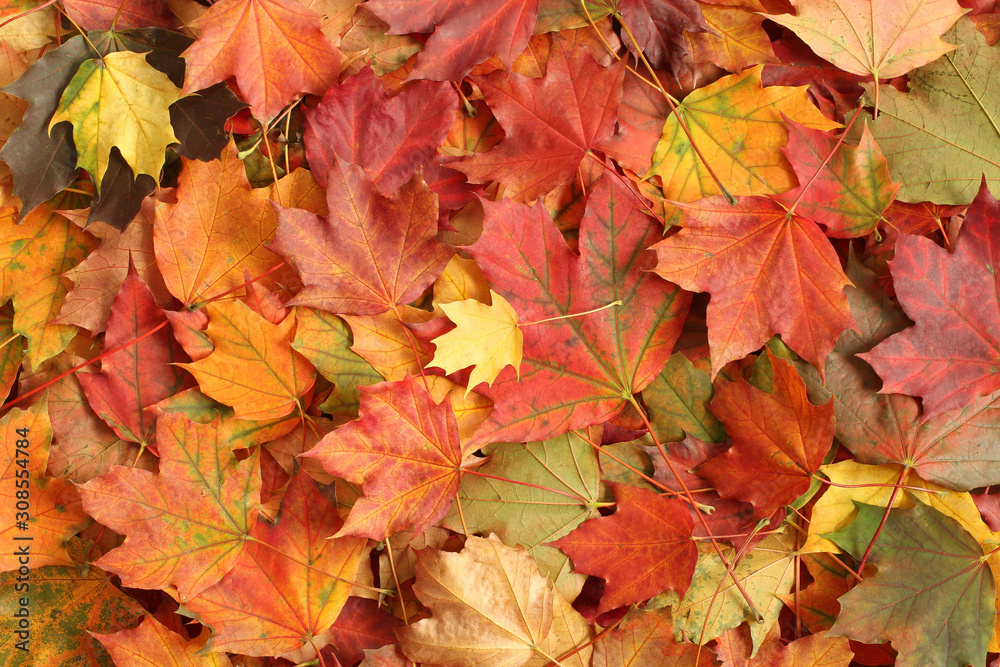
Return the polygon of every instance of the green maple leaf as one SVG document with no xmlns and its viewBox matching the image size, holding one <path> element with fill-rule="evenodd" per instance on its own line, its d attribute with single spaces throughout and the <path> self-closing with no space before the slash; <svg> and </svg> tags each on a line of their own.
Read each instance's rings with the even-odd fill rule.
<svg viewBox="0 0 1000 667">
<path fill-rule="evenodd" d="M 869 559 L 879 570 L 841 598 L 841 613 L 828 635 L 841 636 L 872 644 L 890 642 L 898 652 L 897 666 L 904 667 L 931 665 L 946 667 L 984 666 L 995 619 L 995 583 L 981 546 L 957 521 L 918 501 L 912 510 L 892 510 L 878 537 Z M 862 557 L 873 537 L 885 511 L 882 507 L 856 503 L 859 512 L 856 520 L 844 530 L 826 536 L 857 559 Z"/>
</svg>

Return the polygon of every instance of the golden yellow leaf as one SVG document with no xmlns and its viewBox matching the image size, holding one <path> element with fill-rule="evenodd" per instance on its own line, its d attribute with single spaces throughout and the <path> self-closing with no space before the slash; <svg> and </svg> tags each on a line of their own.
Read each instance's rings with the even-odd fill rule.
<svg viewBox="0 0 1000 667">
<path fill-rule="evenodd" d="M 787 143 L 788 133 L 782 114 L 813 129 L 827 130 L 841 126 L 825 118 L 808 99 L 805 87 L 772 86 L 764 88 L 761 83 L 761 65 L 740 73 L 724 77 L 714 83 L 694 91 L 678 106 L 678 113 L 684 118 L 702 155 L 732 195 L 758 195 L 784 192 L 798 185 L 795 174 L 780 150 Z M 664 197 L 671 201 L 688 202 L 721 193 L 674 116 L 667 118 L 647 176 L 661 176 Z"/>
<path fill-rule="evenodd" d="M 468 384 L 466 394 L 481 382 L 492 383 L 503 368 L 512 364 L 519 375 L 523 344 L 523 336 L 518 326 L 518 315 L 504 298 L 490 290 L 492 305 L 486 305 L 474 299 L 439 304 L 446 315 L 457 325 L 455 329 L 434 339 L 437 349 L 431 365 L 442 368 L 449 373 L 474 365 Z"/>
<path fill-rule="evenodd" d="M 195 376 L 203 393 L 220 402 L 233 407 L 237 418 L 259 420 L 279 418 L 291 413 L 298 404 L 299 397 L 311 388 L 315 380 L 314 368 L 301 354 L 292 349 L 290 333 L 294 327 L 295 315 L 290 315 L 279 325 L 272 324 L 258 315 L 240 300 L 206 305 L 209 318 L 208 333 L 216 348 L 207 358 L 181 365 Z"/>
<path fill-rule="evenodd" d="M 409 659 L 424 663 L 446 663 L 454 667 L 508 667 L 525 664 L 547 637 L 553 624 L 552 585 L 540 574 L 536 565 L 525 549 L 505 546 L 494 534 L 487 538 L 469 537 L 462 552 L 452 553 L 430 549 L 417 553 L 417 576 L 413 589 L 420 601 L 431 610 L 433 616 L 397 631 L 402 649 Z"/>
<path fill-rule="evenodd" d="M 76 328 L 70 325 L 53 323 L 62 306 L 71 282 L 60 276 L 81 262 L 98 243 L 93 237 L 44 204 L 28 214 L 20 225 L 16 224 L 17 211 L 11 207 L 0 210 L 0 303 L 12 298 L 14 307 L 13 331 L 28 338 L 27 357 L 32 368 L 62 351 L 77 332 Z"/>
<path fill-rule="evenodd" d="M 78 153 L 77 166 L 85 169 L 91 174 L 98 189 L 109 164 L 111 148 L 116 146 L 137 177 L 141 172 L 158 180 L 165 158 L 164 151 L 169 144 L 179 142 L 170 123 L 169 106 L 181 97 L 181 90 L 173 85 L 167 76 L 146 63 L 145 54 L 122 51 L 84 62 L 64 91 L 58 107 L 49 124 L 49 128 L 63 121 L 72 122 L 74 143 Z"/>
</svg>

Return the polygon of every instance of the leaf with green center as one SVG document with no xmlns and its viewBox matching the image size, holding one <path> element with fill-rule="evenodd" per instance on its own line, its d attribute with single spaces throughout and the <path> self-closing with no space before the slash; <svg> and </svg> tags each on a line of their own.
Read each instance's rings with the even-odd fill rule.
<svg viewBox="0 0 1000 667">
<path fill-rule="evenodd" d="M 495 402 L 494 412 L 476 435 L 475 442 L 535 441 L 604 421 L 619 412 L 635 393 L 645 388 L 662 369 L 680 332 L 690 296 L 646 271 L 648 256 L 642 251 L 661 236 L 661 226 L 639 208 L 633 193 L 607 173 L 590 193 L 579 236 L 579 256 L 571 250 L 541 204 L 530 207 L 509 200 L 482 203 L 486 211 L 483 235 L 469 250 L 492 285 L 513 307 L 522 323 L 559 318 L 529 326 L 523 323 L 524 353 L 519 382 L 511 368 L 502 372 L 491 389 L 483 391 Z"/>
<path fill-rule="evenodd" d="M 289 341 L 295 322 L 294 316 L 286 317 L 280 325 L 270 324 L 241 301 L 223 301 L 206 306 L 209 319 L 207 332 L 215 347 L 214 351 L 204 359 L 181 365 L 195 376 L 203 392 L 221 403 L 232 406 L 238 418 L 262 420 L 279 418 L 289 414 L 299 406 L 300 398 L 314 386 L 315 372 L 311 364 L 300 354 L 293 349 Z"/>
<path fill-rule="evenodd" d="M 180 414 L 162 413 L 157 420 L 157 445 L 160 453 L 159 474 L 117 466 L 109 473 L 78 487 L 87 513 L 103 524 L 126 536 L 125 542 L 100 558 L 96 564 L 119 575 L 126 586 L 154 589 L 176 586 L 183 603 L 218 582 L 236 563 L 257 520 L 261 480 L 257 453 L 238 465 L 227 443 L 221 442 L 217 420 L 207 425 L 193 423 Z"/>
<path fill-rule="evenodd" d="M 573 573 L 568 557 L 555 548 L 544 544 L 563 537 L 585 520 L 598 517 L 595 505 L 600 497 L 599 471 L 593 447 L 576 431 L 541 442 L 518 444 L 506 443 L 486 446 L 483 451 L 490 457 L 477 471 L 493 478 L 470 474 L 463 475 L 458 495 L 463 515 L 454 507 L 439 525 L 457 531 L 462 531 L 462 515 L 470 532 L 486 534 L 495 533 L 507 543 L 526 547 L 545 575 L 549 576 L 566 598 L 576 599 L 585 577 Z"/>
<path fill-rule="evenodd" d="M 863 129 L 859 145 L 855 147 L 847 144 L 837 145 L 837 139 L 827 133 L 812 129 L 791 121 L 789 125 L 789 143 L 782 151 L 795 170 L 800 186 L 775 198 L 789 205 L 797 201 L 795 209 L 797 213 L 825 226 L 828 237 L 851 238 L 864 236 L 872 232 L 893 200 L 900 185 L 890 182 L 887 162 L 866 125 Z"/>
<path fill-rule="evenodd" d="M 58 107 L 49 124 L 49 128 L 63 121 L 71 121 L 74 127 L 73 138 L 78 155 L 77 166 L 86 169 L 94 178 L 96 184 L 101 182 L 108 167 L 112 145 L 117 147 L 135 174 L 147 174 L 158 180 L 164 163 L 166 146 L 177 141 L 170 123 L 168 107 L 182 97 L 180 91 L 166 75 L 149 65 L 144 54 L 125 51 L 105 55 L 101 60 L 88 60 L 83 63 L 64 91 Z"/>
<path fill-rule="evenodd" d="M 903 183 L 897 195 L 900 201 L 914 203 L 928 200 L 940 204 L 966 204 L 972 201 L 983 177 L 995 189 L 1000 181 L 1000 110 L 1000 72 L 997 49 L 987 45 L 984 37 L 967 19 L 961 19 L 946 36 L 949 41 L 958 42 L 962 47 L 930 64 L 909 73 L 909 92 L 901 92 L 889 85 L 879 86 L 879 115 L 871 124 L 872 134 L 888 161 L 892 179 Z M 870 104 L 874 96 L 873 86 L 868 84 L 864 103 Z"/>
<path fill-rule="evenodd" d="M 346 602 L 363 553 L 366 540 L 354 537 L 327 538 L 342 527 L 333 493 L 323 493 L 301 468 L 293 478 L 283 498 L 280 513 L 274 525 L 260 520 L 251 531 L 247 545 L 230 572 L 218 583 L 184 604 L 180 612 L 212 628 L 213 634 L 204 650 L 259 656 L 277 655 L 298 649 L 329 629 Z"/>
<path fill-rule="evenodd" d="M 825 118 L 809 100 L 804 87 L 761 86 L 761 65 L 739 74 L 730 75 L 691 93 L 678 107 L 678 113 L 685 121 L 702 155 L 730 193 L 736 195 L 752 195 L 784 192 L 796 185 L 795 175 L 780 150 L 787 142 L 788 132 L 782 115 L 815 129 L 828 130 L 840 125 Z M 664 196 L 670 200 L 686 202 L 721 193 L 675 116 L 667 118 L 647 176 L 661 176 Z"/>
<path fill-rule="evenodd" d="M 777 621 L 782 605 L 778 596 L 789 592 L 794 584 L 797 561 L 795 554 L 795 540 L 786 529 L 765 537 L 733 567 L 735 575 L 763 618 L 763 622 L 758 622 L 717 555 L 711 551 L 704 553 L 700 558 L 691 581 L 691 585 L 680 604 L 674 607 L 674 631 L 678 639 L 682 635 L 695 642 L 704 643 L 716 638 L 725 631 L 746 622 L 750 624 L 754 653 L 758 648 L 770 629 Z M 728 561 L 733 564 L 734 552 L 727 549 L 725 553 Z"/>
<path fill-rule="evenodd" d="M 655 432 L 662 442 L 676 442 L 684 439 L 686 434 L 703 441 L 716 443 L 725 441 L 726 432 L 723 426 L 707 407 L 714 391 L 708 374 L 694 366 L 683 353 L 674 353 L 662 371 L 641 394 Z"/>
<path fill-rule="evenodd" d="M 74 538 L 66 545 L 74 564 L 66 566 L 49 566 L 32 569 L 30 576 L 30 590 L 16 594 L 19 574 L 15 571 L 0 574 L 0 589 L 10 592 L 0 597 L 0 613 L 6 619 L 14 619 L 16 613 L 24 609 L 19 603 L 25 593 L 30 596 L 30 626 L 25 636 L 19 637 L 12 624 L 0 641 L 0 653 L 6 667 L 37 667 L 41 665 L 83 665 L 87 667 L 116 667 L 111 657 L 89 633 L 112 633 L 137 625 L 144 610 L 136 601 L 120 590 L 107 573 L 86 562 L 88 547 L 79 538 Z M 15 645 L 24 640 L 28 650 L 22 650 Z"/>
<path fill-rule="evenodd" d="M 357 418 L 360 402 L 359 387 L 380 383 L 384 378 L 356 353 L 351 350 L 353 340 L 350 330 L 343 320 L 333 314 L 320 310 L 296 306 L 294 312 L 296 327 L 292 347 L 312 363 L 323 376 L 334 383 L 334 390 L 329 397 L 319 408 L 344 422 Z"/>
<path fill-rule="evenodd" d="M 840 599 L 842 611 L 828 636 L 845 636 L 866 643 L 890 642 L 899 653 L 897 665 L 904 667 L 933 664 L 945 667 L 985 666 L 988 642 L 995 622 L 995 583 L 979 543 L 954 520 L 919 502 L 913 509 L 892 511 L 878 535 L 869 559 L 879 569 Z M 826 536 L 856 558 L 861 558 L 876 535 L 885 510 L 880 507 L 858 503 L 858 517 L 847 529 Z"/>
</svg>

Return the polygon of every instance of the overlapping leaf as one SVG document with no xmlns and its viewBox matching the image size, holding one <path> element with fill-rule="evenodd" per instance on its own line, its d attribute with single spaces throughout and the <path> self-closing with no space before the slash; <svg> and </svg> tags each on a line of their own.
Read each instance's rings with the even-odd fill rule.
<svg viewBox="0 0 1000 667">
<path fill-rule="evenodd" d="M 607 173 L 591 194 L 580 232 L 579 257 L 568 246 L 540 205 L 529 207 L 509 201 L 485 202 L 486 218 L 483 236 L 469 250 L 491 283 L 517 311 L 524 335 L 524 355 L 519 382 L 511 369 L 501 374 L 490 393 L 496 408 L 476 438 L 478 442 L 537 440 L 602 421 L 618 412 L 633 395 L 651 382 L 669 357 L 689 304 L 687 295 L 643 271 L 641 251 L 659 237 L 661 227 L 638 207 L 633 194 Z M 560 318 L 607 306 L 603 311 L 529 326 L 525 323 L 556 317 Z"/>
<path fill-rule="evenodd" d="M 363 495 L 354 505 L 339 535 L 359 535 L 380 541 L 394 532 L 414 526 L 416 534 L 438 521 L 447 511 L 458 488 L 463 451 L 459 442 L 458 427 L 449 399 L 436 404 L 417 380 L 410 377 L 398 382 L 384 383 L 361 389 L 361 418 L 327 435 L 306 455 L 319 461 L 329 473 L 362 485 Z"/>
<path fill-rule="evenodd" d="M 766 198 L 740 198 L 734 207 L 718 196 L 681 208 L 683 229 L 652 247 L 657 253 L 656 273 L 686 289 L 709 292 L 712 296 L 708 309 L 708 324 L 713 376 L 729 361 L 742 358 L 762 345 L 774 334 L 781 334 L 784 343 L 821 370 L 841 331 L 854 327 L 842 288 L 849 282 L 831 245 L 814 223 L 795 215 L 787 215 L 785 208 Z"/>
<path fill-rule="evenodd" d="M 159 474 L 114 465 L 110 472 L 79 487 L 86 513 L 126 537 L 125 542 L 96 561 L 100 566 L 119 575 L 126 586 L 158 589 L 176 586 L 182 602 L 190 599 L 216 583 L 234 566 L 257 520 L 260 488 L 260 475 L 258 455 L 237 464 L 229 447 L 219 441 L 218 421 L 205 425 L 191 422 L 181 415 L 164 413 L 157 420 L 157 444 L 160 456 Z"/>
<path fill-rule="evenodd" d="M 984 185 L 968 211 L 953 253 L 943 249 L 930 240 L 919 236 L 904 235 L 897 241 L 895 258 L 890 264 L 898 298 L 914 326 L 889 338 L 862 357 L 874 366 L 884 382 L 881 392 L 906 394 L 922 397 L 924 414 L 933 415 L 969 404 L 974 398 L 1000 390 L 1000 299 L 996 298 L 1000 287 L 995 268 L 1000 264 L 1000 244 L 995 240 L 996 226 L 1000 221 L 1000 205 Z"/>
<path fill-rule="evenodd" d="M 506 135 L 498 146 L 484 153 L 479 153 L 451 166 L 467 174 L 472 182 L 499 181 L 505 186 L 505 195 L 521 202 L 531 202 L 575 177 L 582 160 L 611 136 L 622 93 L 624 66 L 620 64 L 607 68 L 601 67 L 583 50 L 571 50 L 560 42 L 554 46 L 548 62 L 545 77 L 533 79 L 514 73 L 496 72 L 478 82 Z"/>
<path fill-rule="evenodd" d="M 320 17 L 312 10 L 292 0 L 224 0 L 215 4 L 193 23 L 201 32 L 201 36 L 183 54 L 186 63 L 184 93 L 192 93 L 234 76 L 254 115 L 263 120 L 270 120 L 298 93 L 322 94 L 337 81 L 342 56 L 320 30 Z M 281 63 L 280 67 L 271 66 L 273 62 Z"/>
<path fill-rule="evenodd" d="M 953 520 L 918 502 L 913 509 L 892 511 L 878 536 L 870 557 L 879 570 L 841 599 L 842 610 L 837 622 L 828 634 L 832 636 L 846 636 L 867 643 L 891 642 L 899 654 L 897 664 L 903 667 L 934 663 L 951 667 L 985 664 L 986 647 L 995 623 L 994 613 L 983 613 L 992 606 L 995 595 L 995 581 L 984 561 L 982 547 Z M 882 508 L 859 504 L 858 518 L 848 528 L 829 537 L 858 558 L 864 553 L 882 519 Z"/>
</svg>

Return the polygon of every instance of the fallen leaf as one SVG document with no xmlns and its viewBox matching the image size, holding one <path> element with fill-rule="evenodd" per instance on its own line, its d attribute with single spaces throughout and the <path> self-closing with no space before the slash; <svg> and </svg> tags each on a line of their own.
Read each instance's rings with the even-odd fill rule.
<svg viewBox="0 0 1000 667">
<path fill-rule="evenodd" d="M 553 623 L 553 593 L 550 584 L 539 573 L 531 558 L 524 550 L 508 547 L 494 536 L 483 538 L 471 536 L 459 554 L 433 550 L 419 552 L 417 564 L 417 580 L 414 591 L 423 604 L 431 609 L 432 618 L 419 621 L 399 631 L 400 644 L 405 655 L 414 661 L 435 663 L 448 662 L 457 666 L 496 667 L 525 664 L 547 636 Z"/>
</svg>

